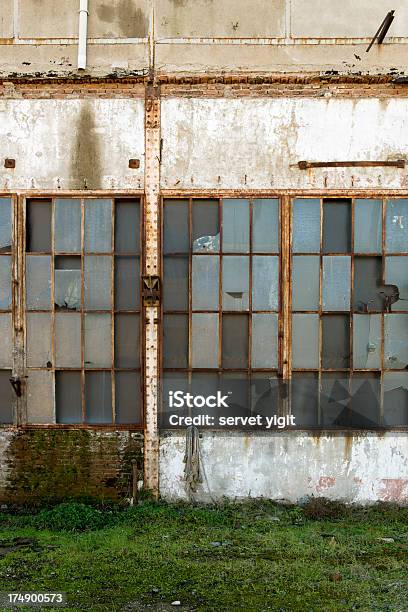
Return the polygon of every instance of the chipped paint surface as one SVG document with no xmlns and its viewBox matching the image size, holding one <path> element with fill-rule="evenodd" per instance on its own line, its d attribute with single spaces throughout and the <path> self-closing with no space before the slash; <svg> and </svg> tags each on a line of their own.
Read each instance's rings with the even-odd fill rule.
<svg viewBox="0 0 408 612">
<path fill-rule="evenodd" d="M 16 169 L 6 169 L 0 163 L 0 190 L 41 189 L 143 189 L 144 169 L 144 101 L 136 99 L 109 99 L 65 100 L 0 100 L 0 160 L 9 157 L 16 159 Z M 129 169 L 128 161 L 131 157 L 140 159 L 139 170 Z"/>
<path fill-rule="evenodd" d="M 381 436 L 370 434 L 351 437 L 323 435 L 319 438 L 304 434 L 257 435 L 225 434 L 205 432 L 200 442 L 202 459 L 209 487 L 204 478 L 197 494 L 197 500 L 208 501 L 223 498 L 267 497 L 273 499 L 284 499 L 295 502 L 306 496 L 321 496 L 346 502 L 371 503 L 379 500 L 408 504 L 408 441 L 405 433 L 387 433 Z M 184 465 L 185 435 L 176 434 L 162 437 L 160 449 L 160 493 L 166 500 L 186 499 L 184 484 Z"/>
<path fill-rule="evenodd" d="M 309 98 L 251 99 L 170 99 L 162 100 L 163 161 L 161 175 L 161 188 L 194 189 L 282 189 L 297 189 L 406 188 L 408 184 L 408 170 L 389 168 L 323 168 L 300 170 L 296 165 L 300 160 L 313 161 L 343 161 L 404 159 L 408 144 L 408 99 L 313 99 Z"/>
</svg>

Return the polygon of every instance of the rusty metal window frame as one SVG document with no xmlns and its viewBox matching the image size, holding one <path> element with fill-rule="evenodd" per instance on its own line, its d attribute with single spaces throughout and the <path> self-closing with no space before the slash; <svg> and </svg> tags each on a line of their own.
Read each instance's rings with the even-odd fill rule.
<svg viewBox="0 0 408 612">
<path fill-rule="evenodd" d="M 53 389 L 55 393 L 55 371 L 81 371 L 82 423 L 67 424 L 63 423 L 28 423 L 27 418 L 27 393 L 23 392 L 14 409 L 16 415 L 14 424 L 24 428 L 96 429 L 111 430 L 143 430 L 144 424 L 144 330 L 143 307 L 141 301 L 138 309 L 126 312 L 139 315 L 139 366 L 135 368 L 120 368 L 115 365 L 114 328 L 115 314 L 124 312 L 115 310 L 113 289 L 115 273 L 115 259 L 127 253 L 115 253 L 115 201 L 138 200 L 140 210 L 140 249 L 138 254 L 131 255 L 138 258 L 140 263 L 140 278 L 144 267 L 144 196 L 141 190 L 122 192 L 118 190 L 113 193 L 104 191 L 49 193 L 37 191 L 14 197 L 18 209 L 15 236 L 17 247 L 15 258 L 16 262 L 14 274 L 17 288 L 15 302 L 14 315 L 16 322 L 14 328 L 20 332 L 20 339 L 16 337 L 14 344 L 15 364 L 12 372 L 22 378 L 24 391 L 26 388 L 27 373 L 31 370 L 52 372 Z M 110 368 L 86 368 L 86 371 L 108 371 L 112 373 L 112 423 L 85 423 L 84 382 L 85 371 L 84 362 L 84 316 L 86 311 L 83 300 L 84 270 L 84 211 L 85 201 L 93 199 L 108 199 L 112 201 L 112 249 L 107 253 L 90 254 L 97 256 L 108 256 L 112 257 L 111 286 L 112 303 L 109 311 L 112 323 L 112 363 Z M 51 285 L 52 297 L 50 313 L 52 317 L 52 341 L 53 359 L 51 368 L 27 368 L 26 359 L 27 334 L 25 297 L 26 293 L 25 268 L 26 250 L 25 246 L 26 232 L 26 203 L 31 200 L 52 200 L 52 246 L 51 253 L 43 253 L 51 256 Z M 53 300 L 55 280 L 55 256 L 79 256 L 81 261 L 81 307 L 79 311 L 81 318 L 81 368 L 62 368 L 55 366 L 55 305 Z M 77 253 L 62 254 L 55 251 L 54 230 L 54 219 L 55 203 L 57 199 L 75 199 L 81 201 L 81 251 Z M 140 420 L 132 423 L 115 423 L 115 371 L 132 371 L 139 373 L 140 383 L 139 393 L 140 401 Z M 54 418 L 56 416 L 54 398 Z M 95 314 L 100 311 L 90 311 Z M 31 312 L 44 312 L 37 310 Z"/>
</svg>

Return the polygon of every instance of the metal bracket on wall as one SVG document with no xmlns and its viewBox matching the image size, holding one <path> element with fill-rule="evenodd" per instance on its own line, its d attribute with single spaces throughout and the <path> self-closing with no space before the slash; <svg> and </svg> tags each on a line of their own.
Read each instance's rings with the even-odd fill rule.
<svg viewBox="0 0 408 612">
<path fill-rule="evenodd" d="M 391 9 L 387 14 L 366 50 L 366 52 L 369 52 L 376 39 L 377 39 L 378 44 L 382 44 L 383 41 L 394 19 L 394 15 L 395 11 Z"/>
<path fill-rule="evenodd" d="M 320 162 L 299 161 L 298 164 L 299 169 L 304 170 L 312 168 L 341 167 L 392 167 L 405 168 L 405 160 L 387 160 L 385 161 L 342 161 Z"/>
<path fill-rule="evenodd" d="M 143 301 L 146 306 L 158 306 L 160 302 L 161 296 L 161 291 L 160 280 L 159 276 L 155 275 L 145 275 L 142 279 L 142 289 Z"/>
</svg>

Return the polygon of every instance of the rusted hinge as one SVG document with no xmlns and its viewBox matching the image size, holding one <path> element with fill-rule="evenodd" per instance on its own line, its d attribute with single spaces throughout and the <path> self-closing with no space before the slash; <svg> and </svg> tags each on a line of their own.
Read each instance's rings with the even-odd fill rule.
<svg viewBox="0 0 408 612">
<path fill-rule="evenodd" d="M 152 306 L 156 306 L 160 304 L 161 294 L 160 277 L 156 275 L 146 275 L 142 277 L 142 291 L 143 301 L 145 305 Z"/>
</svg>

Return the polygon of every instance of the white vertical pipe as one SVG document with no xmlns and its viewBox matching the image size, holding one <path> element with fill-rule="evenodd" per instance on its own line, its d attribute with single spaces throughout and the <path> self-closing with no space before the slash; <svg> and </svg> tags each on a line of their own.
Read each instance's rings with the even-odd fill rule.
<svg viewBox="0 0 408 612">
<path fill-rule="evenodd" d="M 78 70 L 85 70 L 87 65 L 87 36 L 88 14 L 88 0 L 80 0 L 79 19 L 78 46 Z"/>
</svg>

